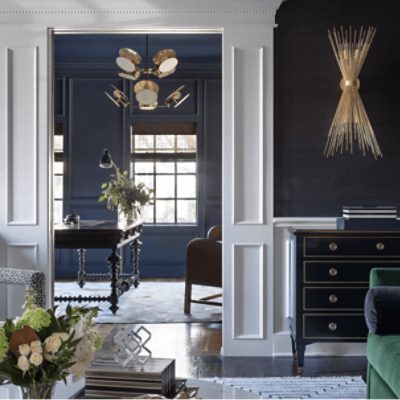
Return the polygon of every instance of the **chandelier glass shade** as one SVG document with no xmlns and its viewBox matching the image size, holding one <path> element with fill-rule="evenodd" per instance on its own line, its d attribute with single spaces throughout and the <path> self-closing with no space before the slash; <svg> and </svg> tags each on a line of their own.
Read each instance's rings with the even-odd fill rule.
<svg viewBox="0 0 400 400">
<path fill-rule="evenodd" d="M 139 108 L 149 110 L 156 108 L 158 105 L 158 101 L 159 85 L 153 81 L 149 80 L 141 80 L 135 84 L 134 88 L 133 88 L 136 95 L 136 99 L 139 104 Z"/>
<path fill-rule="evenodd" d="M 351 27 L 347 30 L 344 29 L 328 31 L 328 35 L 336 59 L 342 75 L 342 79 L 340 83 L 342 94 L 334 117 L 329 131 L 324 153 L 327 157 L 332 156 L 337 152 L 349 151 L 353 153 L 354 142 L 358 142 L 358 146 L 364 156 L 369 150 L 375 158 L 383 156 L 359 93 L 360 82 L 358 78 L 375 34 L 376 29 L 372 27 L 365 29 L 361 28 L 358 32 Z"/>
<path fill-rule="evenodd" d="M 175 50 L 171 49 L 164 49 L 157 52 L 152 59 L 154 64 L 152 67 L 147 66 L 143 67 L 140 66 L 142 59 L 139 53 L 134 50 L 127 48 L 121 48 L 119 51 L 119 55 L 115 61 L 118 66 L 122 71 L 119 76 L 126 79 L 135 80 L 139 79 L 143 74 L 147 75 L 151 74 L 159 78 L 165 77 L 174 73 L 178 64 L 178 61 Z"/>
</svg>

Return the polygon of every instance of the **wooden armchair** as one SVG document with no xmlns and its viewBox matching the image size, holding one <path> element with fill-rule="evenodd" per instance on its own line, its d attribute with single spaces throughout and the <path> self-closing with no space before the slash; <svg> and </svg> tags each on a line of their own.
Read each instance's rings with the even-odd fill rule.
<svg viewBox="0 0 400 400">
<path fill-rule="evenodd" d="M 196 300 L 192 298 L 192 285 L 199 285 L 217 287 L 222 287 L 222 226 L 214 226 L 208 231 L 207 238 L 196 238 L 189 242 L 187 247 L 186 262 L 185 296 L 184 303 L 184 313 L 190 313 L 191 307 L 191 303 L 195 303 L 222 306 L 221 302 L 211 301 L 223 295 L 221 294 L 213 295 L 201 298 Z"/>
</svg>

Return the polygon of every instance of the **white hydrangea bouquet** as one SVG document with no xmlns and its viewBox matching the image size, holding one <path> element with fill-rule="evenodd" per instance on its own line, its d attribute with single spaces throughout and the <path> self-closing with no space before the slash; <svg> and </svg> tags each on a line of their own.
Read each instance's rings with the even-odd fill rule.
<svg viewBox="0 0 400 400">
<path fill-rule="evenodd" d="M 13 320 L 8 319 L 0 329 L 0 377 L 13 383 L 21 388 L 23 398 L 52 398 L 55 383 L 61 380 L 65 382 L 68 375 L 78 378 L 82 377 L 93 360 L 95 352 L 101 348 L 102 341 L 93 320 L 98 315 L 98 308 L 75 307 L 67 306 L 65 315 L 56 316 L 55 309 L 45 309 L 35 305 L 32 294 L 28 294 L 27 299 L 23 307 L 24 311 L 22 316 Z"/>
</svg>

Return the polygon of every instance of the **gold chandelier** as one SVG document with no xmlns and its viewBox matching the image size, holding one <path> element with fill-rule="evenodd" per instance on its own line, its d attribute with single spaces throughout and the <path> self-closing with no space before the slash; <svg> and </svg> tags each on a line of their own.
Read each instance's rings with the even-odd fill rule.
<svg viewBox="0 0 400 400">
<path fill-rule="evenodd" d="M 127 48 L 121 48 L 119 51 L 119 55 L 116 59 L 116 63 L 122 71 L 118 75 L 124 79 L 137 80 L 143 74 L 149 75 L 150 74 L 154 75 L 159 78 L 163 78 L 172 74 L 176 71 L 176 67 L 178 63 L 175 50 L 171 49 L 164 49 L 157 52 L 152 59 L 155 66 L 151 67 L 142 67 L 140 66 L 142 59 L 139 53 L 134 50 Z"/>
<path fill-rule="evenodd" d="M 359 148 L 365 156 L 366 151 L 371 151 L 375 158 L 383 156 L 359 93 L 360 82 L 358 78 L 376 31 L 374 27 L 370 27 L 366 30 L 361 27 L 360 31 L 354 30 L 350 27 L 348 30 L 340 29 L 340 31 L 334 28 L 332 32 L 328 31 L 328 36 L 334 53 L 342 75 L 340 86 L 342 90 L 342 94 L 334 117 L 329 131 L 324 153 L 327 157 L 332 156 L 337 152 L 343 153 L 343 150 L 353 152 L 353 141 L 357 141 Z"/>
<path fill-rule="evenodd" d="M 160 106 L 158 101 L 159 85 L 152 80 L 148 79 L 148 75 L 153 75 L 159 78 L 163 78 L 174 73 L 179 62 L 174 49 L 163 49 L 156 52 L 152 59 L 154 66 L 141 66 L 142 58 L 139 53 L 134 50 L 127 48 L 120 48 L 119 55 L 116 59 L 116 63 L 121 70 L 118 74 L 121 78 L 135 81 L 145 74 L 146 79 L 141 80 L 134 85 L 133 89 L 137 103 L 137 107 L 141 110 L 149 111 L 161 107 L 176 108 L 184 102 L 191 94 L 183 95 L 182 91 L 184 88 L 184 84 L 168 95 L 164 101 L 164 105 Z M 113 103 L 119 107 L 122 104 L 125 108 L 130 104 L 128 96 L 121 90 L 112 85 L 112 93 L 104 92 Z M 148 50 L 148 41 L 147 43 L 147 52 Z"/>
</svg>

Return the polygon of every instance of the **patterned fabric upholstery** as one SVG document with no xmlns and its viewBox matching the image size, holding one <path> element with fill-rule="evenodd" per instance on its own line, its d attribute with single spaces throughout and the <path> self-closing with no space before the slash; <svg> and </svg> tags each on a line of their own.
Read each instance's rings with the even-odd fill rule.
<svg viewBox="0 0 400 400">
<path fill-rule="evenodd" d="M 45 306 L 45 273 L 33 270 L 29 270 L 13 268 L 0 268 L 0 284 L 6 284 L 24 286 L 28 289 L 33 290 L 36 298 L 36 304 L 39 306 Z"/>
</svg>

